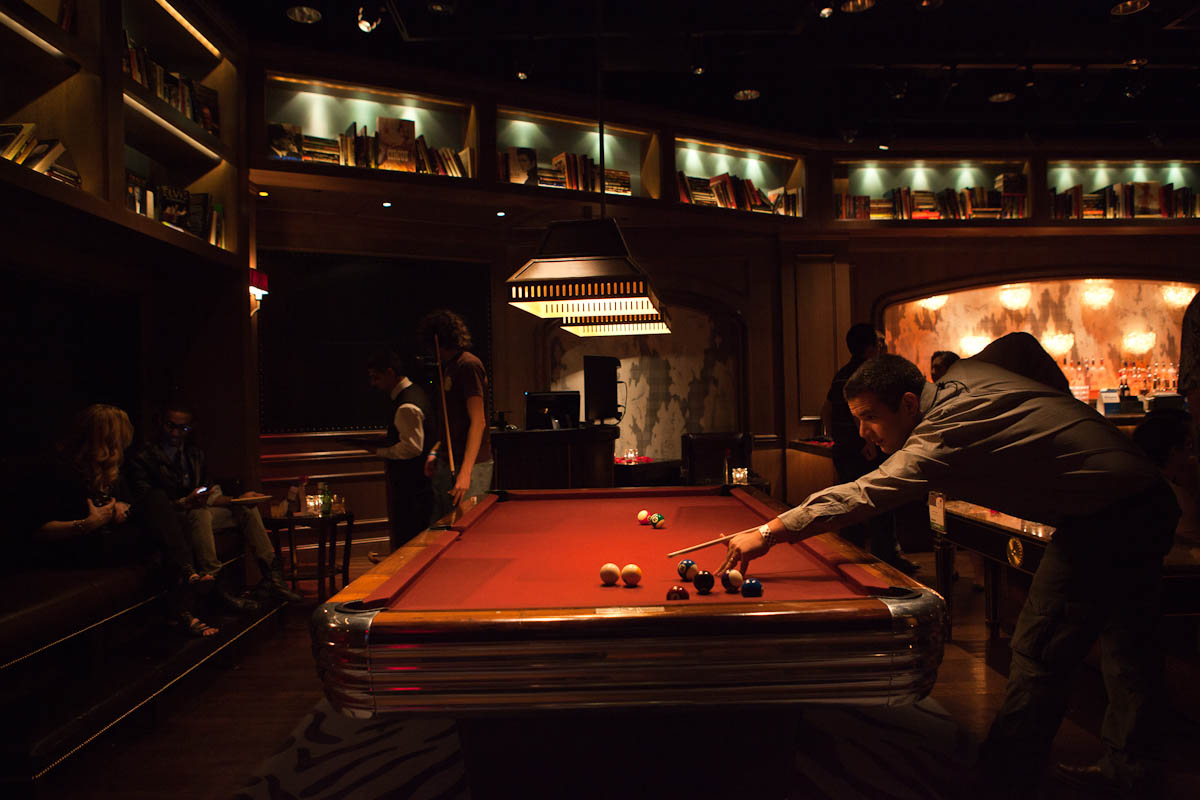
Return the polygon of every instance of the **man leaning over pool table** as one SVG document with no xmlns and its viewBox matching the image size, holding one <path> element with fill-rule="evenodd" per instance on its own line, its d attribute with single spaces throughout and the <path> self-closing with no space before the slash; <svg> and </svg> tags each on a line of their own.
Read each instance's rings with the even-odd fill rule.
<svg viewBox="0 0 1200 800">
<path fill-rule="evenodd" d="M 853 482 L 824 489 L 762 527 L 734 535 L 717 577 L 736 566 L 745 574 L 748 563 L 779 541 L 794 541 L 833 530 L 918 499 L 935 490 L 1019 517 L 1053 524 L 1057 530 L 1036 573 L 1011 641 L 1012 664 L 1003 702 L 980 753 L 979 775 L 982 786 L 1003 793 L 1027 792 L 1038 785 L 1069 698 L 1070 678 L 1098 636 L 1103 642 L 1102 667 L 1109 699 L 1101 733 L 1106 752 L 1095 765 L 1057 765 L 1056 778 L 1082 789 L 1157 793 L 1163 780 L 1160 756 L 1162 655 L 1154 634 L 1162 583 L 1162 559 L 1170 545 L 1179 509 L 1169 488 L 1137 445 L 1092 409 L 1069 395 L 1063 374 L 1031 335 L 1017 332 L 997 340 L 974 357 L 955 362 L 937 384 L 927 383 L 918 368 L 898 355 L 882 355 L 863 364 L 845 385 L 844 394 L 865 438 L 890 456 L 874 471 Z"/>
</svg>

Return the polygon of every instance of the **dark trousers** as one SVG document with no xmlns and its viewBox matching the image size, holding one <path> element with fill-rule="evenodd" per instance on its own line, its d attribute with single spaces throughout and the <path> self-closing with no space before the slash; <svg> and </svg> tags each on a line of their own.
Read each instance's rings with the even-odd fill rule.
<svg viewBox="0 0 1200 800">
<path fill-rule="evenodd" d="M 1072 518 L 1058 527 L 1037 571 L 1011 641 L 1012 659 L 1004 700 L 981 751 L 981 769 L 1000 785 L 1022 792 L 1037 785 L 1068 703 L 1073 675 L 1098 637 L 1102 646 L 1102 671 L 1108 695 L 1108 705 L 1101 730 L 1105 753 L 1100 763 L 1106 774 L 1128 788 L 1150 787 L 1161 779 L 1160 740 L 1163 722 L 1163 659 L 1157 636 L 1162 590 L 1162 560 L 1170 545 L 1179 510 L 1170 488 L 1162 484 L 1092 515 Z"/>
<path fill-rule="evenodd" d="M 899 556 L 900 550 L 895 531 L 895 515 L 889 512 L 877 515 L 861 523 L 838 530 L 840 536 L 861 549 L 866 550 L 882 560 L 892 562 Z M 878 464 L 867 461 L 860 452 L 854 451 L 847 452 L 834 449 L 833 458 L 839 481 L 844 483 L 853 481 L 874 470 Z"/>
<path fill-rule="evenodd" d="M 388 461 L 385 468 L 385 477 L 391 550 L 396 550 L 428 526 L 433 507 L 433 494 L 430 478 L 423 476 L 424 456 L 404 461 Z"/>
</svg>

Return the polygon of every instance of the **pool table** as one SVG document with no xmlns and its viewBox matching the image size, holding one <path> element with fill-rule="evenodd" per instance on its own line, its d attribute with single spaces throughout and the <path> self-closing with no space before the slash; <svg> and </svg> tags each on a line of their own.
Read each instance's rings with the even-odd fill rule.
<svg viewBox="0 0 1200 800">
<path fill-rule="evenodd" d="M 604 489 L 506 491 L 488 495 L 447 527 L 425 531 L 317 609 L 312 620 L 314 656 L 330 702 L 348 716 L 365 717 L 391 713 L 468 715 L 540 710 L 802 703 L 903 704 L 923 698 L 932 687 L 942 656 L 946 606 L 937 593 L 830 534 L 776 547 L 749 568 L 766 589 L 759 599 L 724 592 L 719 582 L 711 594 L 701 596 L 689 584 L 690 600 L 667 601 L 667 589 L 682 582 L 668 552 L 762 523 L 786 508 L 751 488 L 708 486 Z M 602 585 L 598 572 L 605 562 L 640 564 L 645 576 L 636 587 Z M 712 572 L 720 566 L 725 548 L 719 545 L 687 555 Z M 664 530 L 637 524 L 640 509 L 666 514 Z"/>
</svg>

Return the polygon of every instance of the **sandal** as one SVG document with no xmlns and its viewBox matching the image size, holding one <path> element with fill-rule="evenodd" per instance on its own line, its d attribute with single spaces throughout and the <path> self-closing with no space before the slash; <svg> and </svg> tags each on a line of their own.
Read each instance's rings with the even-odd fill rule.
<svg viewBox="0 0 1200 800">
<path fill-rule="evenodd" d="M 179 619 L 172 624 L 193 637 L 206 638 L 218 634 L 220 629 L 208 625 L 199 619 L 184 612 Z"/>
<path fill-rule="evenodd" d="M 201 574 L 193 572 L 188 575 L 186 579 L 188 583 L 210 582 L 216 579 L 212 574 Z"/>
</svg>

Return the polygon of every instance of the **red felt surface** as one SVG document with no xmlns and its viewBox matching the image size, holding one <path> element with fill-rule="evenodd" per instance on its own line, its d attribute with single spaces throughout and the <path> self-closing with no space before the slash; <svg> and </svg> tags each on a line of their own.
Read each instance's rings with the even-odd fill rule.
<svg viewBox="0 0 1200 800">
<path fill-rule="evenodd" d="M 758 525 L 775 514 L 754 500 L 708 493 L 625 495 L 618 493 L 592 498 L 514 499 L 496 503 L 465 523 L 461 536 L 391 599 L 390 608 L 405 610 L 509 609 L 555 607 L 667 606 L 666 591 L 677 582 L 688 587 L 692 603 L 750 602 L 739 595 L 726 594 L 718 582 L 711 595 L 702 596 L 677 576 L 676 565 L 683 558 L 693 558 L 702 569 L 717 570 L 726 550 L 720 545 L 668 560 L 666 553 L 712 538 Z M 764 582 L 764 600 L 801 601 L 861 598 L 879 581 L 867 571 L 850 564 L 839 564 L 837 553 L 816 543 L 778 546 L 751 565 L 750 574 Z M 638 587 L 604 586 L 599 579 L 600 568 L 606 561 L 622 566 L 634 562 L 642 568 L 643 578 Z M 638 524 L 635 516 L 641 508 L 666 515 L 667 528 L 659 530 Z"/>
</svg>

